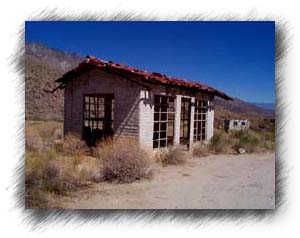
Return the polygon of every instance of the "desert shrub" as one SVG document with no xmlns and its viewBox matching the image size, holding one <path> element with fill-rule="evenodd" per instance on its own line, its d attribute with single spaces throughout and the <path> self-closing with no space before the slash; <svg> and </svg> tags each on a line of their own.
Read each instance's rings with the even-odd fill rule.
<svg viewBox="0 0 300 238">
<path fill-rule="evenodd" d="M 150 164 L 150 160 L 148 154 L 144 150 L 140 148 L 138 144 L 135 140 L 124 139 L 120 139 L 113 142 L 111 141 L 107 141 L 102 143 L 97 146 L 97 155 L 101 162 L 102 166 L 102 180 L 107 181 L 116 181 L 122 183 L 128 183 L 138 179 L 145 178 L 150 178 L 152 174 L 152 170 Z"/>
<path fill-rule="evenodd" d="M 48 205 L 47 200 L 51 194 L 66 195 L 70 192 L 89 185 L 90 181 L 99 182 L 101 177 L 101 165 L 97 159 L 86 156 L 87 148 L 84 142 L 76 135 L 68 135 L 62 141 L 62 124 L 55 122 L 26 122 L 26 139 L 25 169 L 26 207 L 43 207 Z"/>
<path fill-rule="evenodd" d="M 38 188 L 42 191 L 49 192 L 53 192 L 57 194 L 65 194 L 69 191 L 74 190 L 82 185 L 84 181 L 81 181 L 79 174 L 76 172 L 73 159 L 71 158 L 57 156 L 53 157 L 52 152 L 50 151 L 48 152 L 29 154 L 26 157 L 26 175 L 25 182 L 28 188 L 33 187 Z"/>
<path fill-rule="evenodd" d="M 193 156 L 200 157 L 204 157 L 209 155 L 209 150 L 208 145 L 207 145 L 203 143 L 198 143 L 194 145 L 193 148 Z"/>
<path fill-rule="evenodd" d="M 237 153 L 239 149 L 240 148 L 241 148 L 245 149 L 247 153 L 251 153 L 261 151 L 263 147 L 263 141 L 261 136 L 259 133 L 252 130 L 245 130 L 247 131 L 230 132 L 229 134 L 231 138 L 235 138 L 232 141 L 233 144 L 232 147 Z"/>
<path fill-rule="evenodd" d="M 44 189 L 49 192 L 52 192 L 56 194 L 66 195 L 68 192 L 77 190 L 79 188 L 83 187 L 86 183 L 86 181 L 82 180 L 79 173 L 77 172 L 73 162 L 71 158 L 62 158 L 57 160 L 47 161 L 46 164 L 43 179 L 44 185 Z"/>
<path fill-rule="evenodd" d="M 83 156 L 80 160 L 75 161 L 76 167 L 79 174 L 81 180 L 86 181 L 97 182 L 101 182 L 102 180 L 102 165 L 100 160 L 96 158 L 87 156 Z"/>
<path fill-rule="evenodd" d="M 99 178 L 101 174 L 101 166 L 99 165 L 99 161 L 94 158 L 86 158 L 84 157 L 80 160 L 75 160 L 75 157 L 66 156 L 62 154 L 58 154 L 54 149 L 44 152 L 40 152 L 35 150 L 29 151 L 31 150 L 26 151 L 25 162 L 25 169 L 26 207 L 41 207 L 47 205 L 47 197 L 49 194 L 66 195 L 70 192 L 88 186 L 90 181 L 99 182 Z"/>
<path fill-rule="evenodd" d="M 275 148 L 275 130 L 271 130 L 273 131 L 265 131 L 262 133 L 263 139 L 263 145 L 266 150 L 274 150 Z"/>
<path fill-rule="evenodd" d="M 240 134 L 239 138 L 238 138 L 241 144 L 257 145 L 259 144 L 261 140 L 261 136 L 257 133 L 253 131 L 249 130 L 245 131 L 244 131 Z"/>
<path fill-rule="evenodd" d="M 65 137 L 62 144 L 62 149 L 63 153 L 69 156 L 81 156 L 85 154 L 88 150 L 86 143 L 76 134 L 68 133 Z"/>
<path fill-rule="evenodd" d="M 229 149 L 231 145 L 231 141 L 228 137 L 227 133 L 223 132 L 218 132 L 220 133 L 216 133 L 211 139 L 209 146 L 210 151 L 211 151 L 214 153 L 224 153 L 228 152 Z"/>
<path fill-rule="evenodd" d="M 164 166 L 173 165 L 178 165 L 183 164 L 187 161 L 188 157 L 189 157 L 187 152 L 184 152 L 182 148 L 173 146 L 175 147 L 171 147 L 160 150 L 156 155 L 156 161 L 160 163 Z"/>
<path fill-rule="evenodd" d="M 273 150 L 275 146 L 275 135 L 273 132 L 263 131 L 246 130 L 244 131 L 231 131 L 227 133 L 223 132 L 219 132 L 215 134 L 211 140 L 210 145 L 210 150 L 215 153 L 219 153 L 238 152 L 240 147 L 241 148 L 245 149 L 247 153 L 260 152 L 267 150 Z"/>
</svg>

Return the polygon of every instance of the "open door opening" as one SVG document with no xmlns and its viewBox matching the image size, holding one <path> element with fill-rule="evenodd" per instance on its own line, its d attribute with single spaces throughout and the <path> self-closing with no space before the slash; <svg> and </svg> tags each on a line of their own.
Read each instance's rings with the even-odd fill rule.
<svg viewBox="0 0 300 238">
<path fill-rule="evenodd" d="M 113 136 L 114 104 L 114 94 L 90 94 L 88 95 L 84 95 L 83 110 L 83 132 L 82 136 L 89 146 L 95 146 L 98 141 L 103 141 L 103 140 Z"/>
<path fill-rule="evenodd" d="M 181 103 L 181 108 L 180 127 L 180 144 L 184 145 L 188 145 L 186 146 L 189 147 L 190 131 L 190 121 L 191 99 L 189 98 L 182 98 Z"/>
</svg>

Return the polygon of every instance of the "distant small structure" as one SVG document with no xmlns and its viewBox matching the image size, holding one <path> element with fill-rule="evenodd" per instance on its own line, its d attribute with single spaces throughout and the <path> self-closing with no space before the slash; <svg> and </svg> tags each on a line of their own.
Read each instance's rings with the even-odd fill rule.
<svg viewBox="0 0 300 238">
<path fill-rule="evenodd" d="M 230 120 L 224 120 L 224 128 L 226 131 L 233 130 L 238 131 L 242 130 L 246 130 L 249 129 L 250 125 L 250 121 L 246 119 L 247 120 L 243 120 L 234 119 Z"/>
</svg>

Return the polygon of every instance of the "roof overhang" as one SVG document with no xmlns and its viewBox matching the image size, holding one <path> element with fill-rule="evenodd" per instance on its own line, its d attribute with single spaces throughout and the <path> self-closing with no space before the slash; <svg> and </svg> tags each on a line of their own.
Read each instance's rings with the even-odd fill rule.
<svg viewBox="0 0 300 238">
<path fill-rule="evenodd" d="M 55 81 L 61 84 L 60 89 L 65 87 L 67 83 L 80 75 L 85 73 L 92 69 L 97 68 L 109 73 L 118 74 L 130 80 L 132 75 L 139 79 L 134 81 L 146 87 L 146 84 L 151 84 L 162 85 L 177 88 L 182 88 L 190 90 L 196 92 L 204 93 L 220 97 L 226 100 L 234 100 L 223 92 L 208 86 L 199 83 L 167 76 L 159 73 L 149 72 L 130 67 L 120 64 L 114 63 L 110 61 L 109 62 L 98 59 L 94 57 L 89 56 L 75 68 L 71 70 L 66 73 L 60 78 Z"/>
</svg>

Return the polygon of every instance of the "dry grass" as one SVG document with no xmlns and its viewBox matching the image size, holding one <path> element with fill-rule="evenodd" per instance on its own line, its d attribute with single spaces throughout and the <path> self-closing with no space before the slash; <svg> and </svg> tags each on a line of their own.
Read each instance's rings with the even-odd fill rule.
<svg viewBox="0 0 300 238">
<path fill-rule="evenodd" d="M 62 122 L 50 121 L 26 121 L 25 128 L 25 141 L 26 149 L 33 150 L 42 151 L 46 151 L 53 148 L 55 145 L 55 143 L 63 138 L 63 124 Z"/>
<path fill-rule="evenodd" d="M 187 152 L 183 151 L 183 149 L 179 147 L 170 147 L 168 148 L 167 148 L 156 151 L 155 158 L 156 162 L 160 163 L 163 166 L 174 165 L 178 165 L 186 163 L 187 159 L 189 158 L 189 154 Z"/>
<path fill-rule="evenodd" d="M 209 147 L 209 150 L 213 153 L 237 153 L 240 147 L 241 148 L 245 149 L 247 153 L 260 152 L 274 150 L 275 146 L 275 133 L 271 131 L 259 131 L 248 130 L 244 131 L 238 131 L 234 132 L 234 131 L 226 133 L 227 132 L 217 132 L 211 140 Z"/>
<path fill-rule="evenodd" d="M 201 143 L 195 143 L 197 144 L 193 145 L 192 152 L 193 150 L 193 156 L 198 157 L 205 157 L 209 155 L 210 153 L 209 149 L 207 144 Z"/>
</svg>

